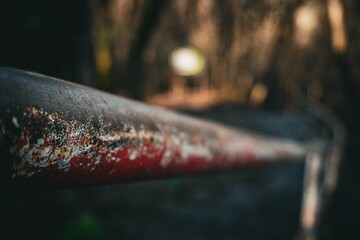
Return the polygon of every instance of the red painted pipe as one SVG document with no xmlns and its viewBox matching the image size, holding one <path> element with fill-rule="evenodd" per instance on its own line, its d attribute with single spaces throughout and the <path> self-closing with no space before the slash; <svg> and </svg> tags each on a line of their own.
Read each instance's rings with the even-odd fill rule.
<svg viewBox="0 0 360 240">
<path fill-rule="evenodd" d="M 4 68 L 0 68 L 0 157 L 2 164 L 2 174 L 12 181 L 47 186 L 73 186 L 137 180 L 170 176 L 187 173 L 243 166 L 249 167 L 272 161 L 295 160 L 303 158 L 306 153 L 306 147 L 300 143 L 255 134 L 244 130 L 231 128 L 218 124 L 193 118 L 112 95 L 75 84 L 34 73 Z"/>
</svg>

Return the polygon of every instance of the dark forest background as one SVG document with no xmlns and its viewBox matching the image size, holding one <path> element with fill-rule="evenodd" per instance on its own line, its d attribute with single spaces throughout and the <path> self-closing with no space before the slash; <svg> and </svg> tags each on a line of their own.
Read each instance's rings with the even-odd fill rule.
<svg viewBox="0 0 360 240">
<path fill-rule="evenodd" d="M 176 108 L 208 108 L 214 106 L 225 106 L 230 104 L 259 110 L 282 109 L 297 100 L 304 98 L 313 99 L 331 108 L 344 123 L 348 131 L 344 160 L 342 164 L 339 189 L 331 205 L 327 222 L 328 229 L 332 229 L 333 239 L 359 239 L 360 166 L 359 151 L 360 145 L 360 1 L 354 0 L 182 0 L 168 0 L 70 1 L 48 1 L 44 0 L 22 1 L 1 0 L 0 5 L 0 65 L 34 71 L 155 104 Z M 186 77 L 175 74 L 169 63 L 169 55 L 176 49 L 185 46 L 195 47 L 202 52 L 206 60 L 206 68 L 196 76 Z"/>
<path fill-rule="evenodd" d="M 208 89 L 217 89 L 218 97 L 225 101 L 237 102 L 243 104 L 251 103 L 251 93 L 257 85 L 265 86 L 267 94 L 263 101 L 254 104 L 272 106 L 284 104 L 288 97 L 310 96 L 332 107 L 337 107 L 342 104 L 355 106 L 359 104 L 360 72 L 358 68 L 359 46 L 359 2 L 352 0 L 270 0 L 254 1 L 240 0 L 214 1 L 210 0 L 184 1 L 177 0 L 169 1 L 124 0 L 120 1 L 64 1 L 52 3 L 45 0 L 15 2 L 11 1 L 1 1 L 1 49 L 0 61 L 2 65 L 31 70 L 143 100 L 173 88 L 172 81 L 174 77 L 169 64 L 169 56 L 174 49 L 185 46 L 192 46 L 200 49 L 206 57 L 207 66 L 202 75 Z"/>
</svg>

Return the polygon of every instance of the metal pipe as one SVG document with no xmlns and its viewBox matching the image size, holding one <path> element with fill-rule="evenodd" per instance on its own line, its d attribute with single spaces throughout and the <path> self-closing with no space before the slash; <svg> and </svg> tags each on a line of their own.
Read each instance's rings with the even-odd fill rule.
<svg viewBox="0 0 360 240">
<path fill-rule="evenodd" d="M 286 161 L 303 159 L 306 154 L 307 148 L 304 144 L 286 139 L 265 136 L 244 130 L 227 127 L 216 123 L 200 120 L 156 107 L 150 106 L 93 89 L 35 73 L 0 67 L 0 150 L 1 174 L 6 180 L 39 186 L 54 187 L 79 186 L 156 178 L 205 171 L 237 167 L 251 167 L 270 162 Z"/>
<path fill-rule="evenodd" d="M 324 210 L 331 196 L 334 192 L 336 188 L 338 179 L 338 171 L 346 136 L 346 132 L 345 128 L 329 110 L 314 102 L 307 101 L 303 101 L 302 105 L 307 114 L 309 114 L 320 122 L 322 127 L 327 129 L 332 135 L 330 139 L 326 139 L 324 136 L 318 140 L 316 145 L 314 140 L 312 145 L 308 150 L 308 154 L 305 161 L 305 169 L 304 182 L 303 197 L 300 223 L 301 225 L 301 235 L 298 239 L 307 240 L 317 239 L 318 233 L 318 227 L 322 220 Z"/>
</svg>

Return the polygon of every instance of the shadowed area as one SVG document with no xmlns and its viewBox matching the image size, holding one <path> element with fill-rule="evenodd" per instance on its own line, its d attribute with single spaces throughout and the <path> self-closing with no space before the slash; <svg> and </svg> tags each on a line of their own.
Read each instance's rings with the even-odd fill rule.
<svg viewBox="0 0 360 240">
<path fill-rule="evenodd" d="M 44 0 L 22 1 L 3 0 L 0 4 L 0 65 L 37 72 L 78 83 L 130 98 L 275 136 L 291 138 L 302 142 L 320 135 L 332 137 L 302 111 L 286 113 L 282 110 L 297 109 L 297 102 L 310 98 L 328 107 L 344 124 L 348 133 L 340 166 L 338 187 L 327 206 L 318 229 L 318 239 L 358 239 L 360 234 L 358 224 L 360 193 L 360 163 L 359 159 L 360 137 L 360 1 L 355 0 L 110 0 L 48 1 Z M 304 163 L 271 165 L 253 172 L 239 171 L 137 183 L 53 191 L 11 190 L 7 184 L 0 193 L 0 216 L 5 224 L 0 229 L 10 233 L 14 238 L 37 237 L 48 239 L 238 239 L 291 239 L 298 229 L 304 170 Z M 71 104 L 64 96 L 57 99 L 51 92 L 47 92 L 47 104 L 63 109 L 70 105 L 75 108 L 81 104 Z M 17 85 L 9 94 L 17 92 L 6 100 L 22 99 L 22 87 Z M 93 103 L 75 95 L 88 112 L 92 111 Z M 22 122 L 18 119 L 9 118 L 9 123 L 15 127 Z M 1 156 L 1 172 L 10 168 Z M 37 88 L 39 95 L 23 96 L 36 99 L 43 90 Z M 69 117 L 75 117 L 85 109 L 80 110 Z"/>
</svg>

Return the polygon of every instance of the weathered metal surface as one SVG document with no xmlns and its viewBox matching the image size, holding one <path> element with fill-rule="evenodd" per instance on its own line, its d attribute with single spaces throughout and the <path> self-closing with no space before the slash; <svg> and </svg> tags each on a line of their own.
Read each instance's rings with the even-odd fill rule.
<svg viewBox="0 0 360 240">
<path fill-rule="evenodd" d="M 0 158 L 2 165 L 1 174 L 12 181 L 28 182 L 48 186 L 87 185 L 114 182 L 137 180 L 224 168 L 243 166 L 254 166 L 271 161 L 292 160 L 304 158 L 307 149 L 303 144 L 287 140 L 262 136 L 243 130 L 231 128 L 210 122 L 199 120 L 169 111 L 143 104 L 78 85 L 38 74 L 0 67 Z"/>
</svg>

